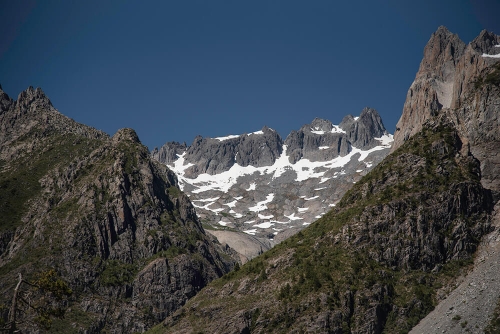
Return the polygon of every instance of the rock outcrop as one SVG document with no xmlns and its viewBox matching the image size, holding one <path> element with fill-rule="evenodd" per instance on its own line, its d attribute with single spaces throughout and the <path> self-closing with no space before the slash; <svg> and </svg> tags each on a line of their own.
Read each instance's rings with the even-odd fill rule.
<svg viewBox="0 0 500 334">
<path fill-rule="evenodd" d="M 165 166 L 151 159 L 147 148 L 141 144 L 135 130 L 121 129 L 111 138 L 104 133 L 77 123 L 57 112 L 41 90 L 29 88 L 14 101 L 1 91 L 0 138 L 0 291 L 2 303 L 10 304 L 18 273 L 29 278 L 41 271 L 53 269 L 67 282 L 74 293 L 67 307 L 66 318 L 54 320 L 52 331 L 98 332 L 105 331 L 113 333 L 142 332 L 176 310 L 207 284 L 230 270 L 235 263 L 230 259 L 231 252 L 206 235 L 188 197 L 179 190 L 176 176 Z M 24 324 L 21 328 L 23 332 L 38 331 Z"/>
<path fill-rule="evenodd" d="M 414 81 L 408 91 L 401 118 L 397 124 L 394 136 L 394 144 L 392 150 L 397 149 L 402 143 L 420 130 L 425 121 L 434 116 L 442 109 L 458 109 L 465 103 L 465 99 L 476 89 L 476 81 L 482 72 L 497 61 L 496 58 L 486 56 L 500 54 L 500 37 L 484 30 L 472 42 L 467 45 L 442 25 L 431 37 L 424 50 L 424 56 Z"/>
<path fill-rule="evenodd" d="M 345 131 L 339 127 L 333 125 L 330 121 L 316 118 L 309 124 L 304 125 L 297 131 L 292 131 L 287 137 L 284 144 L 287 145 L 287 153 L 289 161 L 293 164 L 297 163 L 300 159 L 307 159 L 313 161 L 324 161 L 331 160 L 339 156 L 346 156 L 352 149 L 352 145 L 345 134 Z"/>
<path fill-rule="evenodd" d="M 346 116 L 342 121 L 339 126 L 341 128 L 345 131 L 352 146 L 363 149 L 369 149 L 380 144 L 376 138 L 380 138 L 388 133 L 387 132 L 380 116 L 376 110 L 371 108 L 364 108 L 358 118 L 354 118 L 350 115 Z"/>
<path fill-rule="evenodd" d="M 272 129 L 265 127 L 260 131 L 239 136 L 231 136 L 215 138 L 204 138 L 200 136 L 196 137 L 191 145 L 187 148 L 183 157 L 186 163 L 194 164 L 186 170 L 186 176 L 192 178 L 204 173 L 212 175 L 220 173 L 228 170 L 235 164 L 242 166 L 250 166 L 259 167 L 272 165 L 280 155 L 282 151 L 282 140 L 279 134 Z M 165 163 L 169 163 L 160 157 L 159 161 Z M 173 145 L 170 143 L 166 143 L 167 148 Z"/>
<path fill-rule="evenodd" d="M 179 157 L 181 155 L 186 151 L 187 147 L 186 143 L 168 142 L 159 149 L 155 147 L 155 148 L 152 152 L 152 157 L 157 160 L 163 163 L 168 164 L 175 162 Z"/>
</svg>

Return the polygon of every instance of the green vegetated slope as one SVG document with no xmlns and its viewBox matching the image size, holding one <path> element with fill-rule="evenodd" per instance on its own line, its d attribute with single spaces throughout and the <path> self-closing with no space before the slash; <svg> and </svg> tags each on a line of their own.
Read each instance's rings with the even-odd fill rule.
<svg viewBox="0 0 500 334">
<path fill-rule="evenodd" d="M 482 235 L 489 231 L 489 214 L 493 208 L 491 194 L 481 186 L 479 161 L 464 151 L 460 137 L 444 116 L 427 122 L 423 130 L 390 155 L 351 189 L 334 209 L 306 229 L 238 269 L 213 282 L 162 324 L 155 327 L 152 333 L 284 333 L 293 332 L 338 333 L 360 332 L 367 333 L 406 333 L 436 305 L 436 291 L 446 288 L 468 265 Z"/>
<path fill-rule="evenodd" d="M 234 263 L 212 239 L 206 236 L 188 198 L 178 189 L 175 175 L 165 167 L 151 160 L 148 149 L 140 143 L 134 131 L 130 129 L 119 130 L 112 138 L 98 131 L 75 122 L 55 111 L 41 90 L 30 89 L 21 94 L 18 101 L 13 101 L 0 94 L 0 128 L 4 131 L 0 136 L 0 307 L 1 320 L 5 323 L 19 272 L 28 282 L 41 273 L 52 270 L 67 283 L 73 292 L 65 306 L 65 318 L 52 320 L 50 332 L 127 332 L 142 331 L 157 323 L 177 309 L 209 282 L 229 271 Z M 22 332 L 38 332 L 39 328 L 25 320 L 36 320 L 34 314 L 20 314 Z"/>
</svg>

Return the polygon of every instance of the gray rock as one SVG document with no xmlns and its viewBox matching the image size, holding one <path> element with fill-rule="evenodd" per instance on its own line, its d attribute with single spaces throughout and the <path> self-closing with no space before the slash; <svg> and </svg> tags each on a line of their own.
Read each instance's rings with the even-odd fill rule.
<svg viewBox="0 0 500 334">
<path fill-rule="evenodd" d="M 152 152 L 152 157 L 158 161 L 165 164 L 170 164 L 177 160 L 179 155 L 180 155 L 186 151 L 187 147 L 186 143 L 172 142 L 168 142 L 159 149 L 156 146 Z"/>
<path fill-rule="evenodd" d="M 189 147 L 184 144 L 173 142 L 166 143 L 160 149 L 156 149 L 152 152 L 153 158 L 163 163 L 172 163 L 177 160 L 179 155 L 185 152 L 185 163 L 191 163 L 194 165 L 186 172 L 186 176 L 193 178 L 203 173 L 214 175 L 228 170 L 236 163 L 242 166 L 252 166 L 259 167 L 272 165 L 282 152 L 282 140 L 279 134 L 275 131 L 267 127 L 263 127 L 261 131 L 257 133 L 245 134 L 239 136 L 221 140 L 214 138 L 204 138 L 198 135 Z"/>
<path fill-rule="evenodd" d="M 236 155 L 235 162 L 241 166 L 249 166 L 260 167 L 272 165 L 281 154 L 282 152 L 282 146 L 283 142 L 279 134 L 265 125 L 262 129 L 263 134 L 252 134 L 240 136 L 236 149 Z"/>
<path fill-rule="evenodd" d="M 498 60 L 491 58 L 483 57 L 482 54 L 494 54 L 500 51 L 493 46 L 500 44 L 500 37 L 484 30 L 472 42 L 467 45 L 455 34 L 450 33 L 445 27 L 440 27 L 431 37 L 424 49 L 424 56 L 414 81 L 408 91 L 402 115 L 396 126 L 394 137 L 394 144 L 392 150 L 397 149 L 404 142 L 420 130 L 425 121 L 436 115 L 443 109 L 455 109 L 467 103 L 466 99 L 476 88 L 476 81 L 481 73 Z"/>
<path fill-rule="evenodd" d="M 374 138 L 379 138 L 387 134 L 387 132 L 384 126 L 381 118 L 377 111 L 371 108 L 366 107 L 362 111 L 358 119 L 356 121 L 351 115 L 345 116 L 339 126 L 341 128 L 346 132 L 348 140 L 352 143 L 350 144 L 361 149 L 368 149 L 381 144 Z"/>
</svg>

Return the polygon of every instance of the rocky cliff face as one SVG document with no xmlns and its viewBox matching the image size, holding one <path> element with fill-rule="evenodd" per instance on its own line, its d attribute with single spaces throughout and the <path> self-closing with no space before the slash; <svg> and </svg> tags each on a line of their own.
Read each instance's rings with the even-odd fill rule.
<svg viewBox="0 0 500 334">
<path fill-rule="evenodd" d="M 340 126 L 334 125 L 329 121 L 317 118 L 293 132 L 283 141 L 277 132 L 267 127 L 250 134 L 212 138 L 197 137 L 191 146 L 181 152 L 179 143 L 168 143 L 152 152 L 153 157 L 173 169 L 178 174 L 180 187 L 189 195 L 195 206 L 198 214 L 206 225 L 216 230 L 212 233 L 248 258 L 253 257 L 313 222 L 330 209 L 348 189 L 382 159 L 388 153 L 392 139 L 385 129 L 379 114 L 373 109 L 365 108 L 358 117 L 346 116 Z M 173 161 L 173 151 L 178 156 Z M 235 230 L 243 233 L 235 236 Z M 253 249 L 244 245 L 255 245 Z M 233 231 L 221 231 L 229 228 Z"/>
<path fill-rule="evenodd" d="M 461 136 L 461 140 L 465 143 L 464 149 L 473 153 L 481 162 L 482 178 L 483 185 L 494 192 L 496 199 L 500 190 L 500 157 L 493 153 L 500 142 L 499 132 L 500 124 L 498 117 L 498 107 L 500 103 L 498 92 L 500 81 L 500 37 L 484 30 L 470 43 L 466 45 L 455 35 L 451 33 L 444 27 L 440 27 L 432 36 L 425 48 L 423 59 L 415 80 L 409 90 L 401 118 L 398 123 L 395 135 L 393 150 L 400 146 L 407 139 L 420 130 L 422 124 L 435 115 L 446 114 L 454 123 Z"/>
<path fill-rule="evenodd" d="M 153 157 L 159 161 L 166 164 L 174 162 L 179 157 L 174 157 L 172 153 L 179 155 L 185 152 L 184 159 L 187 163 L 194 164 L 185 171 L 186 176 L 192 178 L 205 173 L 211 175 L 218 174 L 228 170 L 234 165 L 259 167 L 272 165 L 281 154 L 282 146 L 282 140 L 278 133 L 268 127 L 264 127 L 261 131 L 256 132 L 239 136 L 231 136 L 215 138 L 204 138 L 200 136 L 196 137 L 190 147 L 182 146 L 175 142 L 167 143 L 158 150 L 153 151 Z"/>
<path fill-rule="evenodd" d="M 168 142 L 159 149 L 155 147 L 152 153 L 153 158 L 166 164 L 169 164 L 174 162 L 178 159 L 178 155 L 180 155 L 186 151 L 187 147 L 186 143 Z"/>
<path fill-rule="evenodd" d="M 424 122 L 444 109 L 457 109 L 466 103 L 465 99 L 476 89 L 475 83 L 479 75 L 498 60 L 494 56 L 500 54 L 500 37 L 485 30 L 468 45 L 459 39 L 458 35 L 451 33 L 446 27 L 440 27 L 431 37 L 424 50 L 424 56 L 414 81 L 408 91 L 402 115 L 396 127 L 393 150 L 402 145 L 402 143 L 420 130 Z"/>
<path fill-rule="evenodd" d="M 179 190 L 176 177 L 168 168 L 152 160 L 146 147 L 141 144 L 135 132 L 130 129 L 121 129 L 111 138 L 101 132 L 73 121 L 56 111 L 41 90 L 29 88 L 14 101 L 1 91 L 0 136 L 0 289 L 1 299 L 8 305 L 11 299 L 18 272 L 27 278 L 52 267 L 66 281 L 74 292 L 69 304 L 65 319 L 55 321 L 51 331 L 99 332 L 104 330 L 115 333 L 143 331 L 177 309 L 209 282 L 229 271 L 233 264 L 222 248 L 206 235 L 187 196 Z"/>
</svg>

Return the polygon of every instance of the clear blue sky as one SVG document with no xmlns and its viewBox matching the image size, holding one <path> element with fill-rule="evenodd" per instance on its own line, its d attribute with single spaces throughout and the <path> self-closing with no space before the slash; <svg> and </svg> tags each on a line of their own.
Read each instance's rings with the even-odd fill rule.
<svg viewBox="0 0 500 334">
<path fill-rule="evenodd" d="M 417 1 L 393 0 L 341 1 L 325 0 L 284 1 L 234 0 L 93 1 L 56 1 L 0 0 L 0 85 L 14 99 L 29 86 L 41 87 L 59 111 L 76 120 L 112 134 L 122 127 L 134 128 L 142 141 L 151 149 L 168 141 L 186 141 L 189 145 L 196 135 L 219 136 L 256 131 L 266 125 L 277 130 L 283 137 L 316 117 L 326 118 L 338 124 L 347 113 L 357 115 L 365 105 L 378 109 L 389 131 L 393 132 L 401 113 L 406 93 L 417 71 L 425 44 L 438 26 L 445 25 L 468 43 L 484 28 L 500 34 L 500 0 L 421 0 Z"/>
</svg>

